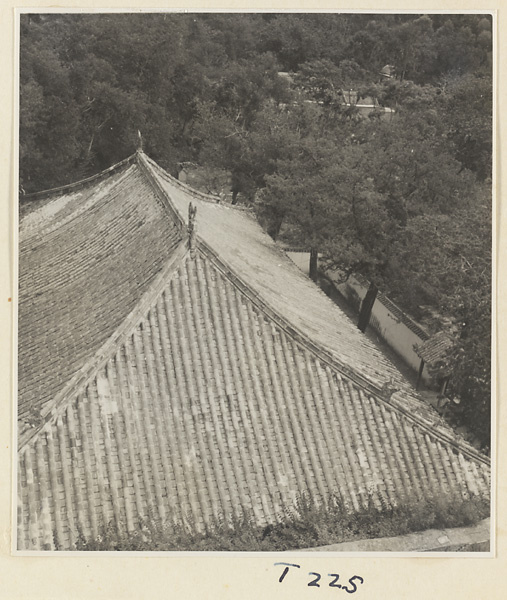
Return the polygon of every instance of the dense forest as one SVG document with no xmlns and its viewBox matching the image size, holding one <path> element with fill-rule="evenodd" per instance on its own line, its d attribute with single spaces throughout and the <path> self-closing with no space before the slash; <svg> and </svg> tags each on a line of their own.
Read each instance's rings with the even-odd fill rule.
<svg viewBox="0 0 507 600">
<path fill-rule="evenodd" d="M 54 14 L 21 16 L 20 71 L 20 189 L 22 194 L 73 182 L 110 166 L 136 151 L 140 130 L 145 152 L 175 176 L 188 162 L 206 170 L 211 192 L 223 187 L 223 173 L 233 202 L 251 205 L 271 236 L 322 254 L 327 262 L 346 273 L 361 272 L 419 320 L 435 331 L 445 329 L 455 342 L 441 369 L 453 371 L 448 393 L 461 399 L 460 418 L 486 448 L 489 444 L 490 406 L 492 92 L 492 21 L 488 15 L 302 14 L 198 14 Z M 349 90 L 357 91 L 357 99 L 375 98 L 378 106 L 366 116 L 344 98 Z"/>
</svg>

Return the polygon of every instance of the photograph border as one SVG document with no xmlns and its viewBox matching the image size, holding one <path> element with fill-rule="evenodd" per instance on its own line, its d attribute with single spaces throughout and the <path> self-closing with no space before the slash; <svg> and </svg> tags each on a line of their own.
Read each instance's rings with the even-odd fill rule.
<svg viewBox="0 0 507 600">
<path fill-rule="evenodd" d="M 348 552 L 326 551 L 325 554 L 333 557 L 368 558 L 494 558 L 496 554 L 496 430 L 497 408 L 496 371 L 497 360 L 496 351 L 496 259 L 498 251 L 496 234 L 498 227 L 497 218 L 496 170 L 497 78 L 497 10 L 417 10 L 413 9 L 399 10 L 356 10 L 302 9 L 298 10 L 286 9 L 257 10 L 253 9 L 151 9 L 147 8 L 129 9 L 116 8 L 112 9 L 97 8 L 93 9 L 52 8 L 36 9 L 22 7 L 15 9 L 15 57 L 16 62 L 15 77 L 15 136 L 14 141 L 15 163 L 15 181 L 19 181 L 19 131 L 20 15 L 29 13 L 44 14 L 138 14 L 147 13 L 160 14 L 215 13 L 291 13 L 306 14 L 310 13 L 361 14 L 483 14 L 492 16 L 493 76 L 493 125 L 492 224 L 492 295 L 491 302 L 492 316 L 491 331 L 492 335 L 491 400 L 492 410 L 491 415 L 491 483 L 490 550 L 478 552 L 419 552 Z M 13 299 L 14 316 L 13 321 L 13 334 L 15 358 L 13 365 L 14 411 L 13 416 L 12 465 L 15 483 L 12 487 L 12 554 L 19 556 L 63 556 L 116 555 L 120 552 L 124 556 L 194 556 L 198 555 L 227 556 L 234 554 L 245 556 L 279 556 L 280 552 L 247 551 L 243 552 L 229 551 L 78 551 L 50 550 L 36 551 L 17 549 L 17 497 L 18 463 L 17 459 L 18 435 L 17 419 L 18 409 L 18 298 L 16 293 Z M 16 197 L 14 215 L 14 242 L 15 252 L 14 279 L 19 282 L 19 204 Z M 315 557 L 315 552 L 302 549 L 297 551 L 299 556 Z"/>
<path fill-rule="evenodd" d="M 11 551 L 10 528 L 15 517 L 5 501 L 10 499 L 14 506 L 16 480 L 11 471 L 17 447 L 11 445 L 17 419 L 15 413 L 12 419 L 5 419 L 2 439 L 4 475 L 10 476 L 7 486 L 0 486 L 4 505 L 0 543 L 0 573 L 3 577 L 0 598 L 150 598 L 167 598 L 168 594 L 187 597 L 231 598 L 256 598 L 260 595 L 280 599 L 306 596 L 306 582 L 287 580 L 280 586 L 271 553 L 190 553 L 175 552 L 168 557 L 164 553 L 134 554 L 118 552 L 88 552 L 84 554 L 56 552 L 48 558 L 48 552 L 27 556 Z M 505 166 L 505 153 L 500 153 L 500 133 L 507 133 L 505 123 L 496 117 L 505 103 L 505 63 L 501 61 L 507 45 L 498 32 L 505 33 L 507 18 L 504 4 L 493 10 L 486 4 L 484 10 L 466 10 L 467 5 L 477 6 L 485 3 L 464 1 L 464 9 L 441 12 L 496 13 L 494 67 L 494 149 L 493 172 L 495 205 L 493 235 L 493 288 L 492 307 L 494 311 L 492 329 L 493 376 L 492 449 L 492 525 L 494 538 L 491 560 L 476 562 L 477 554 L 467 557 L 461 552 L 454 561 L 406 560 L 418 556 L 399 557 L 392 553 L 382 556 L 370 553 L 361 558 L 354 554 L 291 553 L 275 554 L 280 560 L 299 560 L 303 568 L 338 569 L 364 573 L 368 580 L 360 590 L 363 599 L 392 598 L 414 600 L 427 598 L 429 593 L 436 599 L 503 598 L 507 557 L 505 508 L 506 490 L 501 477 L 507 475 L 504 443 L 507 421 L 498 406 L 505 375 L 498 362 L 504 355 L 505 333 L 507 327 L 504 271 L 505 267 L 504 216 L 501 212 L 501 165 Z M 14 268 L 17 258 L 15 235 L 17 196 L 17 162 L 13 158 L 18 149 L 14 120 L 7 118 L 0 139 L 4 146 L 3 175 L 4 191 L 8 197 L 0 222 L 4 227 L 0 236 L 4 244 L 4 258 L 0 262 L 4 296 L 2 306 L 4 321 L 14 331 L 16 322 L 17 278 Z M 21 7 L 17 4 L 2 8 L 4 38 L 1 42 L 6 62 L 3 66 L 8 78 L 1 92 L 9 116 L 9 107 L 16 111 L 16 102 L 10 102 L 16 91 L 8 85 L 14 78 L 9 60 L 13 49 L 11 34 L 14 11 L 20 9 L 24 12 L 45 12 L 47 7 Z M 0 372 L 4 378 L 4 415 L 12 409 L 12 357 L 16 350 L 16 342 L 4 338 L 4 368 Z M 416 13 L 434 13 L 440 10 L 423 8 L 406 11 Z M 93 6 L 82 9 L 68 7 L 69 12 L 92 12 Z M 99 7 L 99 12 L 124 12 L 121 8 L 109 10 Z M 401 9 L 389 9 L 381 12 L 406 12 Z M 354 9 L 348 11 L 337 8 L 337 12 L 359 12 Z M 134 12 L 143 10 L 136 7 L 127 10 Z M 364 12 L 379 12 L 365 7 Z M 156 6 L 152 11 L 165 12 Z M 299 12 L 312 12 L 305 8 Z M 433 559 L 429 553 L 423 557 Z"/>
</svg>

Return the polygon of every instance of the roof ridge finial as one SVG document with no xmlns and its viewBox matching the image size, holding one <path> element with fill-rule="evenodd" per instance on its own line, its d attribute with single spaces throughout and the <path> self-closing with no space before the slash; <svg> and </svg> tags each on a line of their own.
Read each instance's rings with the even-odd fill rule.
<svg viewBox="0 0 507 600">
<path fill-rule="evenodd" d="M 142 152 L 143 148 L 143 141 L 141 132 L 138 129 L 138 143 L 137 152 Z"/>
<path fill-rule="evenodd" d="M 197 206 L 194 206 L 190 201 L 188 208 L 188 223 L 187 228 L 188 238 L 188 242 L 190 253 L 191 258 L 194 258 L 195 254 L 195 236 L 196 222 L 195 222 L 197 210 Z"/>
</svg>

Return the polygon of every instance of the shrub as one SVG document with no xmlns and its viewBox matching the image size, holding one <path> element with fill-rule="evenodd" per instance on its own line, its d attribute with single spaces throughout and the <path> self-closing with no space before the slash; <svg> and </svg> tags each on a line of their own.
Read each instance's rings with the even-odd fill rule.
<svg viewBox="0 0 507 600">
<path fill-rule="evenodd" d="M 376 505 L 371 494 L 367 506 L 357 512 L 349 512 L 338 496 L 334 495 L 320 503 L 305 494 L 300 494 L 293 507 L 286 507 L 276 523 L 263 526 L 257 525 L 250 514 L 237 515 L 230 518 L 219 517 L 216 524 L 201 532 L 188 525 L 165 523 L 153 517 L 141 522 L 135 532 L 118 533 L 117 527 L 111 522 L 95 539 L 86 539 L 81 535 L 75 550 L 161 551 L 286 551 L 370 538 L 392 537 L 433 528 L 437 529 L 467 526 L 489 516 L 489 504 L 487 500 L 479 497 L 463 498 L 455 495 L 441 496 L 430 496 L 425 499 L 410 499 L 396 507 L 389 507 L 385 499 L 380 500 L 380 506 Z"/>
</svg>

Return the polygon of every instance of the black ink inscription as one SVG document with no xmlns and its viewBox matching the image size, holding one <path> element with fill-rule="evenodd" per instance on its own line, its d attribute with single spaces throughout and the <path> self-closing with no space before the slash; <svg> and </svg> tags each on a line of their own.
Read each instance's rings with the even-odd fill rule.
<svg viewBox="0 0 507 600">
<path fill-rule="evenodd" d="M 276 565 L 274 566 L 281 565 L 285 566 L 285 568 L 282 573 L 282 574 L 279 579 L 279 582 L 282 583 L 289 570 L 290 567 L 300 568 L 300 565 L 289 563 L 279 562 L 274 564 Z"/>
<path fill-rule="evenodd" d="M 328 576 L 332 579 L 329 583 L 329 587 L 341 589 L 350 594 L 352 594 L 358 591 L 358 584 L 363 584 L 364 580 L 361 576 L 355 575 L 348 579 L 348 585 L 338 583 L 340 576 L 338 573 L 329 573 Z M 273 565 L 284 567 L 283 571 L 279 578 L 279 583 L 282 583 L 287 575 L 291 567 L 298 568 L 302 568 L 298 564 L 282 562 L 278 562 Z M 307 583 L 307 587 L 315 587 L 320 588 L 321 586 L 319 582 L 323 576 L 317 572 L 309 572 L 309 576 L 314 578 Z"/>
<path fill-rule="evenodd" d="M 346 587 L 348 586 L 343 586 L 343 588 L 346 592 L 351 594 L 357 591 L 357 586 L 354 582 L 354 580 L 357 580 L 362 584 L 364 581 L 362 577 L 356 575 L 350 578 L 348 583 L 352 586 L 353 586 L 353 589 L 350 589 Z"/>
</svg>

